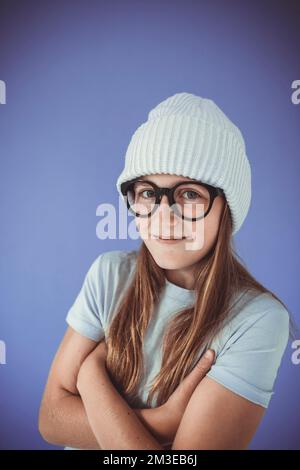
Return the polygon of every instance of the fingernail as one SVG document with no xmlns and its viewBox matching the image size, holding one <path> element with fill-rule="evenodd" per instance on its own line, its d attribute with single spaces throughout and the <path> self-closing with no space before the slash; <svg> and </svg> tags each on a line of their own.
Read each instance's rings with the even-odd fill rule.
<svg viewBox="0 0 300 470">
<path fill-rule="evenodd" d="M 213 355 L 213 351 L 209 349 L 210 350 L 208 350 L 205 352 L 204 357 L 208 359 L 212 359 Z"/>
</svg>

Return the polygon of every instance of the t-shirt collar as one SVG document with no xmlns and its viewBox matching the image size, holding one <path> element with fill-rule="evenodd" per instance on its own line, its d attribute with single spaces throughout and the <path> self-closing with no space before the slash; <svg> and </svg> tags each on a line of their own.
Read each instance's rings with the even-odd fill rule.
<svg viewBox="0 0 300 470">
<path fill-rule="evenodd" d="M 196 291 L 191 289 L 187 289 L 177 285 L 171 282 L 166 278 L 165 281 L 166 282 L 165 287 L 165 295 L 176 299 L 177 300 L 181 300 L 184 302 L 191 300 L 191 301 L 195 300 Z"/>
</svg>

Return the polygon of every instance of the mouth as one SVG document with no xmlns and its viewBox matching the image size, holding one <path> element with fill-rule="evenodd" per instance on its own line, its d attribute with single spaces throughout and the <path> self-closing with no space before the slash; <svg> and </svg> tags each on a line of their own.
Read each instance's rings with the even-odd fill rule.
<svg viewBox="0 0 300 470">
<path fill-rule="evenodd" d="M 177 243 L 179 242 L 187 239 L 187 237 L 172 237 L 161 237 L 154 235 L 151 236 L 157 241 L 161 243 Z"/>
</svg>

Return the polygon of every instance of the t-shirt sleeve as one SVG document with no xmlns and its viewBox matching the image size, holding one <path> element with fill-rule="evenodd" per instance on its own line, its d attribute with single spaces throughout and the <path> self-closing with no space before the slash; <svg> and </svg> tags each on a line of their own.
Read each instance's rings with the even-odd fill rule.
<svg viewBox="0 0 300 470">
<path fill-rule="evenodd" d="M 103 307 L 101 299 L 101 277 L 100 273 L 103 254 L 101 254 L 92 264 L 85 276 L 82 286 L 73 304 L 70 308 L 65 319 L 69 326 L 82 335 L 97 342 L 104 337 L 103 316 Z"/>
<path fill-rule="evenodd" d="M 289 338 L 289 313 L 283 306 L 277 302 L 272 302 L 272 306 L 255 318 L 247 321 L 230 336 L 207 375 L 232 391 L 255 403 L 267 408 L 274 392 L 273 389 L 278 370 Z"/>
</svg>

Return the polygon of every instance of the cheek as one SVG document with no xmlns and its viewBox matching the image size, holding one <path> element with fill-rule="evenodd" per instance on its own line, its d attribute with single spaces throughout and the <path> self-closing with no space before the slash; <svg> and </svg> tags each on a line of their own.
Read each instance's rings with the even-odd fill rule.
<svg viewBox="0 0 300 470">
<path fill-rule="evenodd" d="M 150 226 L 149 222 L 147 219 L 143 219 L 139 217 L 136 217 L 135 219 L 135 223 L 138 230 L 142 239 L 145 239 L 150 236 L 149 235 L 150 231 L 149 232 Z"/>
<path fill-rule="evenodd" d="M 216 206 L 215 210 L 211 211 L 205 219 L 204 234 L 204 245 L 207 251 L 210 249 L 216 240 L 217 237 L 220 224 L 221 212 L 221 208 Z"/>
<path fill-rule="evenodd" d="M 210 214 L 205 218 L 195 222 L 188 222 L 184 224 L 185 234 L 191 237 L 191 241 L 187 240 L 184 245 L 187 252 L 191 252 L 195 251 L 199 252 L 204 256 L 209 250 L 213 244 L 216 238 L 219 224 L 218 216 L 217 218 L 215 214 L 210 217 Z"/>
<path fill-rule="evenodd" d="M 185 233 L 188 238 L 187 239 L 184 244 L 184 248 L 186 252 L 193 252 L 197 251 L 197 252 L 201 251 L 205 248 L 207 236 L 206 238 L 206 229 L 204 220 L 194 222 L 190 222 L 184 225 Z"/>
</svg>

